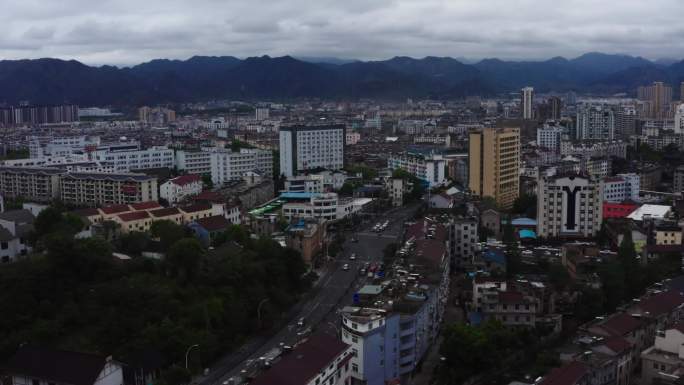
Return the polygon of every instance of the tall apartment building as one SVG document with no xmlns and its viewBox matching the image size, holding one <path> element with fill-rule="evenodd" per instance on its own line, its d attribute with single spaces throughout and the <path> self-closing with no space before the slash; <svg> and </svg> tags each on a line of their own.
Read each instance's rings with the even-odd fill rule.
<svg viewBox="0 0 684 385">
<path fill-rule="evenodd" d="M 56 105 L 54 106 L 25 106 L 0 108 L 0 125 L 9 126 L 23 125 L 44 124 L 67 123 L 79 121 L 79 109 L 77 105 Z"/>
<path fill-rule="evenodd" d="M 598 106 L 585 106 L 577 111 L 576 131 L 577 139 L 582 140 L 611 140 L 615 139 L 615 118 L 612 109 Z"/>
<path fill-rule="evenodd" d="M 66 203 L 73 203 L 93 205 L 128 204 L 158 200 L 158 187 L 157 178 L 143 174 L 115 174 L 93 173 L 69 173 L 61 176 L 60 187 L 60 196 L 62 201 Z"/>
<path fill-rule="evenodd" d="M 520 98 L 520 105 L 521 117 L 526 120 L 533 119 L 533 107 L 534 89 L 531 87 L 525 87 L 521 89 Z"/>
<path fill-rule="evenodd" d="M 449 243 L 451 255 L 451 260 L 452 266 L 456 269 L 461 269 L 472 265 L 478 249 L 479 236 L 478 235 L 478 219 L 474 218 L 454 218 L 449 224 Z"/>
<path fill-rule="evenodd" d="M 346 136 L 345 131 L 345 125 L 335 124 L 334 125 L 296 126 L 280 127 L 280 173 L 288 177 L 293 176 L 303 171 L 320 168 L 335 170 L 342 169 L 344 165 L 344 153 Z"/>
<path fill-rule="evenodd" d="M 255 118 L 257 121 L 261 121 L 269 119 L 270 115 L 270 111 L 269 108 L 265 107 L 259 107 L 255 108 Z"/>
<path fill-rule="evenodd" d="M 210 160 L 212 181 L 216 184 L 223 184 L 232 181 L 239 180 L 249 172 L 256 172 L 263 176 L 269 178 L 273 176 L 273 154 L 271 150 L 251 149 L 240 149 L 240 151 L 231 151 L 229 150 L 212 152 Z"/>
<path fill-rule="evenodd" d="M 639 100 L 645 101 L 649 102 L 649 108 L 647 111 L 647 117 L 656 118 L 662 118 L 666 117 L 666 114 L 672 101 L 672 87 L 662 82 L 655 82 L 649 86 L 640 86 L 637 90 L 637 96 Z"/>
<path fill-rule="evenodd" d="M 489 196 L 495 199 L 497 204 L 505 208 L 511 207 L 519 193 L 520 147 L 520 128 L 485 128 L 471 133 L 469 137 L 469 189 L 476 195 L 483 197 Z"/>
<path fill-rule="evenodd" d="M 408 152 L 403 152 L 399 153 L 393 153 L 388 156 L 388 168 L 392 170 L 399 169 L 404 170 L 425 182 L 430 188 L 444 184 L 446 181 L 445 170 L 446 162 L 442 156 L 438 154 L 424 154 Z"/>
<path fill-rule="evenodd" d="M 537 146 L 545 148 L 554 151 L 558 152 L 560 148 L 561 137 L 563 133 L 563 128 L 556 126 L 546 126 L 537 129 Z"/>
<path fill-rule="evenodd" d="M 677 134 L 684 134 L 684 102 L 681 102 L 683 103 L 678 105 L 675 111 L 674 118 L 674 133 Z"/>
<path fill-rule="evenodd" d="M 602 221 L 602 202 L 603 198 L 602 183 L 579 175 L 573 175 L 567 176 L 560 175 L 548 178 L 543 178 L 539 181 L 537 193 L 538 200 L 537 215 L 537 232 L 540 237 L 591 237 L 596 235 L 600 229 Z"/>
<path fill-rule="evenodd" d="M 638 174 L 630 173 L 628 174 L 618 174 L 617 176 L 605 178 L 603 182 L 603 200 L 606 202 L 612 202 L 617 203 L 627 201 L 639 202 L 640 178 Z"/>
<path fill-rule="evenodd" d="M 4 197 L 13 199 L 20 198 L 30 201 L 47 202 L 59 198 L 60 186 L 60 176 L 65 172 L 55 168 L 29 167 L 0 167 L 0 195 Z"/>
<path fill-rule="evenodd" d="M 636 107 L 629 105 L 631 106 L 622 106 L 616 110 L 614 114 L 615 120 L 615 138 L 625 138 L 636 133 L 636 121 L 638 116 Z"/>
<path fill-rule="evenodd" d="M 560 97 L 554 96 L 550 98 L 549 98 L 548 102 L 550 110 L 551 118 L 552 119 L 557 120 L 561 118 L 562 112 L 562 101 Z"/>
</svg>

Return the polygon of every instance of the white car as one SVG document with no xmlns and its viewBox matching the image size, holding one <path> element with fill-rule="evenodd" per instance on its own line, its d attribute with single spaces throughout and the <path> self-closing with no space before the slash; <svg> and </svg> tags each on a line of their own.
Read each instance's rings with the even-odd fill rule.
<svg viewBox="0 0 684 385">
<path fill-rule="evenodd" d="M 349 266 L 348 264 L 344 264 L 342 268 L 342 270 L 347 271 L 349 270 Z"/>
</svg>

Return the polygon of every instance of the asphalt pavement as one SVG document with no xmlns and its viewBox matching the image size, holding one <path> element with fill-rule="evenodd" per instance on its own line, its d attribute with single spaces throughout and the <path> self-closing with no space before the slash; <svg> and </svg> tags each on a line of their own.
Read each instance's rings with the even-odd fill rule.
<svg viewBox="0 0 684 385">
<path fill-rule="evenodd" d="M 389 244 L 397 241 L 403 230 L 403 224 L 413 216 L 418 205 L 414 204 L 408 206 L 397 208 L 367 219 L 359 227 L 358 231 L 346 233 L 346 240 L 337 259 L 329 262 L 322 268 L 323 273 L 313 290 L 314 292 L 292 308 L 284 318 L 289 321 L 274 334 L 255 337 L 237 350 L 229 353 L 209 368 L 208 374 L 195 378 L 193 383 L 201 385 L 220 385 L 232 378 L 238 378 L 252 367 L 258 364 L 259 358 L 265 356 L 275 348 L 294 345 L 308 333 L 321 331 L 333 334 L 338 334 L 340 321 L 337 310 L 352 303 L 352 294 L 365 284 L 367 278 L 359 274 L 360 268 L 367 262 L 378 262 L 382 260 L 384 248 Z M 375 223 L 389 221 L 387 229 L 380 233 L 372 232 Z M 296 322 L 303 317 L 305 325 L 301 328 Z M 353 252 L 358 257 L 353 261 L 348 258 Z M 349 264 L 349 270 L 342 270 L 343 264 Z M 352 238 L 356 238 L 359 242 L 352 242 Z"/>
</svg>

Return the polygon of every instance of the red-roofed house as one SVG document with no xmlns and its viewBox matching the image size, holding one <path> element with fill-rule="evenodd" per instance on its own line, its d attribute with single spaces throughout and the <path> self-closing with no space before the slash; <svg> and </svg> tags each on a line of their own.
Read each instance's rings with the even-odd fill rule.
<svg viewBox="0 0 684 385">
<path fill-rule="evenodd" d="M 643 321 L 640 317 L 625 313 L 619 313 L 607 319 L 592 324 L 586 329 L 589 333 L 606 338 L 615 337 L 622 337 L 635 347 L 632 351 L 632 361 L 636 362 L 638 355 L 645 347 L 650 345 L 652 340 L 647 341 L 647 328 L 648 324 Z"/>
<path fill-rule="evenodd" d="M 173 222 L 177 224 L 183 224 L 183 215 L 179 209 L 174 207 L 170 207 L 168 208 L 162 208 L 148 211 L 154 221 L 161 220 L 168 220 Z"/>
<path fill-rule="evenodd" d="M 152 222 L 152 218 L 147 211 L 135 211 L 117 215 L 114 220 L 121 225 L 121 232 L 126 233 L 133 231 L 145 232 L 149 230 Z"/>
<path fill-rule="evenodd" d="M 257 376 L 250 384 L 255 385 L 345 385 L 351 382 L 352 367 L 349 361 L 352 357 L 350 346 L 331 336 L 322 333 L 312 335 L 303 343 L 298 346 L 290 353 L 284 356 L 268 370 Z"/>
<path fill-rule="evenodd" d="M 189 223 L 201 218 L 205 218 L 216 215 L 214 214 L 213 205 L 201 203 L 197 203 L 189 206 L 179 207 L 183 215 L 183 219 L 184 223 Z"/>
<path fill-rule="evenodd" d="M 616 367 L 612 371 L 616 376 L 614 384 L 618 385 L 626 385 L 630 383 L 630 379 L 635 363 L 633 360 L 635 353 L 634 345 L 622 337 L 615 336 L 604 339 L 602 343 L 591 348 L 592 351 L 598 353 L 608 356 L 612 358 L 612 364 Z"/>
<path fill-rule="evenodd" d="M 166 199 L 171 204 L 177 203 L 188 197 L 202 193 L 203 184 L 200 176 L 195 174 L 189 174 L 187 175 L 182 175 L 167 181 L 160 186 L 160 197 Z"/>
<path fill-rule="evenodd" d="M 224 216 L 217 215 L 219 216 L 212 216 L 195 220 L 188 225 L 195 233 L 204 246 L 209 246 L 212 240 L 216 235 L 225 231 L 232 225 Z"/>
<path fill-rule="evenodd" d="M 551 371 L 548 375 L 543 378 L 539 385 L 588 385 L 590 382 L 589 374 L 590 372 L 588 367 L 584 364 L 580 362 L 574 361 L 562 367 L 553 369 Z"/>
<path fill-rule="evenodd" d="M 154 201 L 146 201 L 148 202 L 143 202 L 130 204 L 131 208 L 136 211 L 157 209 L 162 207 L 158 202 Z"/>
<path fill-rule="evenodd" d="M 102 214 L 103 220 L 107 220 L 111 219 L 119 214 L 132 211 L 132 209 L 129 205 L 121 204 L 111 205 L 103 207 L 98 209 Z"/>
</svg>

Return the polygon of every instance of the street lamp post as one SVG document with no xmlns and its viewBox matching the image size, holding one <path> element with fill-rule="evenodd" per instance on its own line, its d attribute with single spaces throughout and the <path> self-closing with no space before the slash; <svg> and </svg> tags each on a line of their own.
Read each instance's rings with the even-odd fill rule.
<svg viewBox="0 0 684 385">
<path fill-rule="evenodd" d="M 187 350 L 185 356 L 185 367 L 187 371 L 188 369 L 188 356 L 191 350 L 196 347 L 199 347 L 199 344 L 193 344 L 195 345 L 191 345 Z"/>
<path fill-rule="evenodd" d="M 259 303 L 257 308 L 257 312 L 259 327 L 261 327 L 261 309 L 264 304 L 270 300 L 267 298 L 263 298 Z"/>
</svg>

